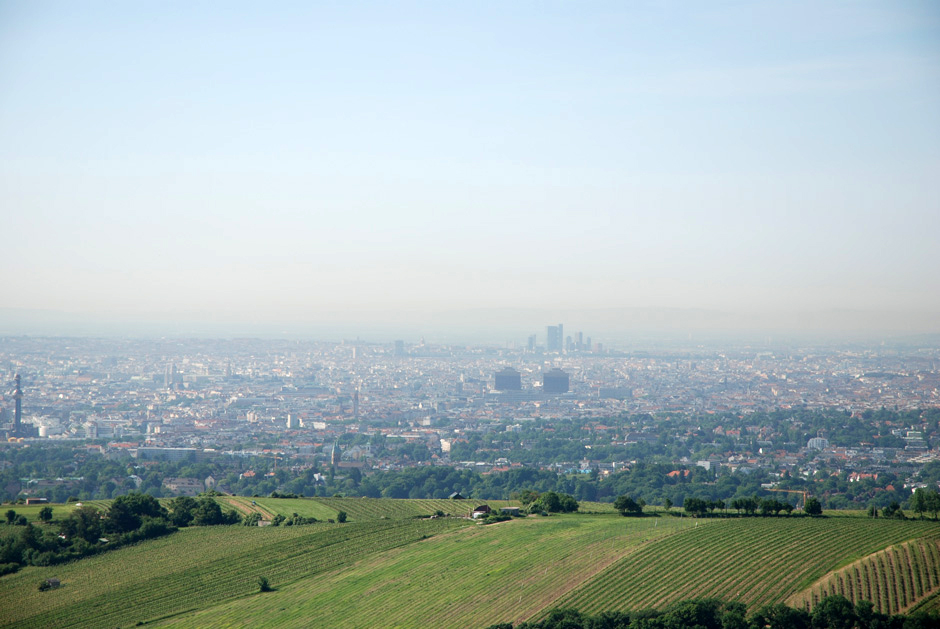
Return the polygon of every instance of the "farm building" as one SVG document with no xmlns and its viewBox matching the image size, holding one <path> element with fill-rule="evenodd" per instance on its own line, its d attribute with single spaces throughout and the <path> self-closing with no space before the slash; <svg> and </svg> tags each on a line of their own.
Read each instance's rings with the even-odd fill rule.
<svg viewBox="0 0 940 629">
<path fill-rule="evenodd" d="M 500 513 L 504 515 L 508 515 L 512 516 L 517 517 L 521 515 L 521 511 L 519 507 L 500 507 Z"/>
<path fill-rule="evenodd" d="M 471 515 L 472 518 L 475 519 L 482 517 L 484 517 L 492 512 L 492 510 L 489 506 L 484 504 L 485 505 L 478 506 L 473 509 Z"/>
</svg>

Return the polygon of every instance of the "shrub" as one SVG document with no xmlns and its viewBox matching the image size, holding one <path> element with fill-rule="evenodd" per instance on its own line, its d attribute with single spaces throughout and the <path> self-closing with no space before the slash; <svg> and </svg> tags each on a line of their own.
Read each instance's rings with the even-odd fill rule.
<svg viewBox="0 0 940 629">
<path fill-rule="evenodd" d="M 269 581 L 266 576 L 258 576 L 257 581 L 260 592 L 268 592 L 272 591 Z"/>
<path fill-rule="evenodd" d="M 17 572 L 21 566 L 16 563 L 4 563 L 0 565 L 0 576 Z"/>
</svg>

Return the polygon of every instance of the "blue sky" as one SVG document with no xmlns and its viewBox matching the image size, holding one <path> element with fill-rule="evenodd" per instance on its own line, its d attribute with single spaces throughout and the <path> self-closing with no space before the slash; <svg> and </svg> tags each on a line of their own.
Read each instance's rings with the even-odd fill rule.
<svg viewBox="0 0 940 629">
<path fill-rule="evenodd" d="M 234 322 L 360 320 L 471 308 L 697 308 L 746 311 L 871 309 L 940 314 L 940 115 L 940 10 L 933 2 L 497 3 L 371 3 L 11 2 L 0 2 L 0 207 L 3 215 L 5 277 L 0 306 L 164 319 L 205 317 Z"/>
</svg>

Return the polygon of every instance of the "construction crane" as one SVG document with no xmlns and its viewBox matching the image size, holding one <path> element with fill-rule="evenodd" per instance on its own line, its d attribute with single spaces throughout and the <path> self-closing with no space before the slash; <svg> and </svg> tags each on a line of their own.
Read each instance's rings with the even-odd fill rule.
<svg viewBox="0 0 940 629">
<path fill-rule="evenodd" d="M 768 489 L 768 491 L 790 493 L 794 493 L 802 495 L 803 500 L 802 507 L 798 504 L 797 508 L 801 510 L 806 507 L 805 506 L 808 495 L 808 492 L 804 490 L 773 489 Z"/>
<path fill-rule="evenodd" d="M 283 452 L 272 451 L 269 453 L 261 453 L 259 456 L 263 458 L 272 458 L 274 461 L 274 471 L 276 474 L 277 468 L 277 461 L 280 459 L 284 459 Z"/>
</svg>

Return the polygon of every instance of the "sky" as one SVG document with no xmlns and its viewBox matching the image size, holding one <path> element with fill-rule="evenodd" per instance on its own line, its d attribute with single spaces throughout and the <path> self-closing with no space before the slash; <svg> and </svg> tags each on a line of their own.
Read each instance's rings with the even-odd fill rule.
<svg viewBox="0 0 940 629">
<path fill-rule="evenodd" d="M 0 307 L 9 315 L 0 332 L 17 332 L 37 310 L 110 322 L 211 322 L 230 326 L 317 326 L 446 320 L 455 313 L 530 312 L 533 331 L 545 329 L 539 314 L 670 309 L 744 313 L 875 311 L 916 331 L 940 331 L 940 5 L 933 2 L 349 2 L 41 2 L 0 0 L 0 249 L 4 260 Z"/>
</svg>

